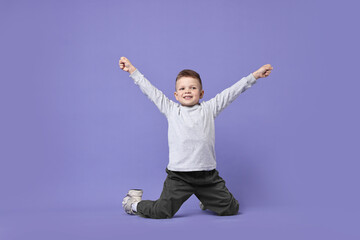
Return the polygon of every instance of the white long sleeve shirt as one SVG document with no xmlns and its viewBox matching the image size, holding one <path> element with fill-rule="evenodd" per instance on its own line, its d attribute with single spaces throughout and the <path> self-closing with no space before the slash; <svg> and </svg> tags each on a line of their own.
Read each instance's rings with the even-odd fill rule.
<svg viewBox="0 0 360 240">
<path fill-rule="evenodd" d="M 208 101 L 204 101 L 192 107 L 183 106 L 170 100 L 159 90 L 155 87 L 141 74 L 139 70 L 135 70 L 130 76 L 139 87 L 144 94 L 151 100 L 166 117 L 168 121 L 168 134 L 169 156 L 169 163 L 167 168 L 172 171 L 206 171 L 216 169 L 215 142 L 215 126 L 214 121 L 217 115 L 233 101 L 243 92 L 257 82 L 255 77 L 251 74 L 243 78 Z"/>
</svg>

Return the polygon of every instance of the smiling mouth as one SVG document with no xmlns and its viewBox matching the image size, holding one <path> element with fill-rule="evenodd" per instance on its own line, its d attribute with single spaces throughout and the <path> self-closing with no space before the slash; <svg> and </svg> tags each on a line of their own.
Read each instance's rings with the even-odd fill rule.
<svg viewBox="0 0 360 240">
<path fill-rule="evenodd" d="M 192 96 L 185 96 L 184 99 L 188 100 L 192 98 Z"/>
</svg>

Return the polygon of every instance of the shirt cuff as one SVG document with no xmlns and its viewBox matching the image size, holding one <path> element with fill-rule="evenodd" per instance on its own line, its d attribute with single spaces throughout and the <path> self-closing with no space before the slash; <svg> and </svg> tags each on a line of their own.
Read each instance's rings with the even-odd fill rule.
<svg viewBox="0 0 360 240">
<path fill-rule="evenodd" d="M 136 69 L 133 73 L 128 76 L 133 79 L 136 84 L 142 76 L 142 75 L 138 69 Z"/>
<path fill-rule="evenodd" d="M 251 84 L 254 84 L 256 81 L 257 80 L 251 72 L 246 78 L 247 78 L 247 82 Z"/>
</svg>

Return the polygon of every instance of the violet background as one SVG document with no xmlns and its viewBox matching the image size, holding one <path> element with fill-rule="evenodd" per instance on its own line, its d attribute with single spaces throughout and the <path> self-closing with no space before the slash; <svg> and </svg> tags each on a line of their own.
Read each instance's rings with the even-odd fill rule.
<svg viewBox="0 0 360 240">
<path fill-rule="evenodd" d="M 319 239 L 359 239 L 360 233 L 357 229 L 360 211 L 359 174 L 359 95 L 358 58 L 359 54 L 358 7 L 357 1 L 284 1 L 159 1 L 2 1 L 0 2 L 1 50 L 1 71 L 0 104 L 1 108 L 0 141 L 0 239 L 79 239 L 168 238 L 179 239 L 196 237 L 214 239 L 227 236 L 250 239 Z M 198 199 L 191 197 L 172 220 L 154 220 L 125 215 L 121 207 L 121 200 L 129 188 L 144 188 L 144 199 L 157 199 L 161 192 L 168 160 L 167 120 L 118 66 L 120 56 L 126 56 L 157 87 L 173 100 L 174 83 L 177 73 L 184 68 L 195 69 L 202 76 L 206 101 L 264 64 L 270 63 L 275 68 L 269 78 L 261 79 L 220 114 L 216 121 L 216 148 L 218 168 L 228 187 L 241 204 L 241 215 L 222 218 L 198 209 Z"/>
</svg>

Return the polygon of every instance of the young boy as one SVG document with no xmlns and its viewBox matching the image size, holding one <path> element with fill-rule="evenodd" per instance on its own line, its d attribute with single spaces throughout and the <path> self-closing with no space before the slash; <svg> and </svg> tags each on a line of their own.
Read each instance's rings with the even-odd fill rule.
<svg viewBox="0 0 360 240">
<path fill-rule="evenodd" d="M 243 78 L 208 101 L 198 102 L 204 97 L 200 75 L 192 70 L 184 70 L 179 73 L 176 79 L 176 90 L 174 94 L 176 99 L 180 104 L 171 101 L 159 90 L 152 85 L 130 62 L 126 57 L 120 57 L 119 64 L 121 69 L 130 73 L 131 78 L 166 117 L 168 122 L 169 163 L 166 170 L 167 175 L 160 198 L 156 201 L 142 200 L 142 189 L 131 189 L 123 200 L 122 204 L 126 213 L 151 218 L 172 218 L 184 202 L 194 193 L 200 201 L 200 206 L 203 210 L 208 209 L 220 215 L 233 215 L 238 213 L 239 207 L 238 202 L 229 191 L 225 185 L 225 181 L 220 177 L 216 167 L 214 118 L 243 92 L 254 84 L 258 78 L 267 77 L 273 68 L 270 64 L 264 65 L 256 71 Z"/>
</svg>

